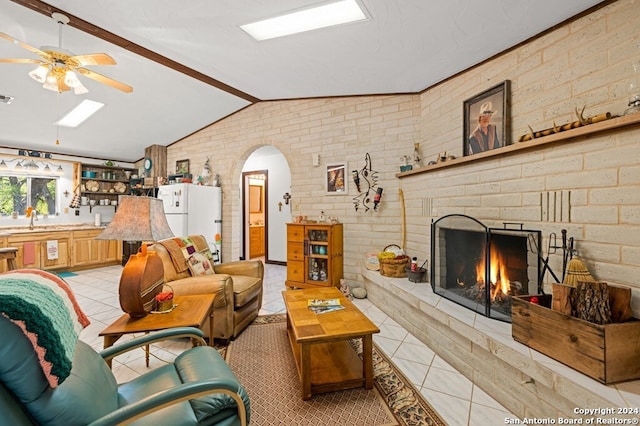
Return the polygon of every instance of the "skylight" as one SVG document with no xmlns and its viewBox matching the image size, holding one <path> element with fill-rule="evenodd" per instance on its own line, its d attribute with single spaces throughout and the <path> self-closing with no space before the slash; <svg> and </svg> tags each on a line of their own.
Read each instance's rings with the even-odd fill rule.
<svg viewBox="0 0 640 426">
<path fill-rule="evenodd" d="M 86 99 L 81 102 L 81 103 L 68 113 L 54 123 L 56 125 L 66 127 L 77 127 L 105 105 L 102 103 Z"/>
<path fill-rule="evenodd" d="M 342 24 L 365 20 L 368 18 L 358 4 L 356 0 L 340 0 L 340 1 L 324 4 L 320 6 L 289 13 L 260 21 L 243 25 L 240 27 L 246 32 L 258 41 L 260 41 Z"/>
</svg>

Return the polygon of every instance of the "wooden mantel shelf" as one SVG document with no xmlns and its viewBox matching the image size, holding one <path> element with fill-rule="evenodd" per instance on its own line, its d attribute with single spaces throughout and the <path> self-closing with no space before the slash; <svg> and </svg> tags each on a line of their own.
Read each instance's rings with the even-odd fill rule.
<svg viewBox="0 0 640 426">
<path fill-rule="evenodd" d="M 547 145 L 560 142 L 566 142 L 586 136 L 609 131 L 640 124 L 640 113 L 630 115 L 612 118 L 608 120 L 545 136 L 524 142 L 519 142 L 499 148 L 464 157 L 461 157 L 435 164 L 395 174 L 397 178 L 402 178 L 418 174 L 431 172 L 445 168 L 459 166 L 468 163 L 511 154 L 515 152 L 536 148 Z"/>
</svg>

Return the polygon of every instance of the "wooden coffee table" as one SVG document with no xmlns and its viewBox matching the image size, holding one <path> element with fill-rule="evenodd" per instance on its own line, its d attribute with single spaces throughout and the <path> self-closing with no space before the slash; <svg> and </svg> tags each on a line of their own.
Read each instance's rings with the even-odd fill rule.
<svg viewBox="0 0 640 426">
<path fill-rule="evenodd" d="M 335 287 L 315 289 L 290 290 L 282 291 L 287 312 L 287 329 L 302 386 L 302 398 L 307 401 L 314 394 L 354 388 L 363 386 L 367 389 L 373 388 L 372 334 L 381 331 Z M 308 299 L 332 299 L 339 298 L 345 309 L 321 314 L 317 314 L 308 309 Z M 347 340 L 362 338 L 363 353 L 361 360 Z"/>
<path fill-rule="evenodd" d="M 174 302 L 177 306 L 171 311 L 167 313 L 152 313 L 140 318 L 133 318 L 128 314 L 123 315 L 113 323 L 103 330 L 99 335 L 104 337 L 104 349 L 111 346 L 121 337 L 125 334 L 144 332 L 144 333 L 177 327 L 195 327 L 201 329 L 208 321 L 209 327 L 209 345 L 214 346 L 213 331 L 213 302 L 216 295 L 204 295 L 176 296 Z M 146 366 L 149 367 L 149 350 L 146 346 Z M 109 367 L 112 361 L 108 361 Z"/>
</svg>

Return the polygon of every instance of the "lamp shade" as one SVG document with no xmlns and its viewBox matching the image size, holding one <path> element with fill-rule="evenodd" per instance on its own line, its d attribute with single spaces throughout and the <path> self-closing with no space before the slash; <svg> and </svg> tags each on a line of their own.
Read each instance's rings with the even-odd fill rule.
<svg viewBox="0 0 640 426">
<path fill-rule="evenodd" d="M 96 239 L 131 241 L 157 241 L 174 236 L 167 222 L 163 206 L 162 200 L 154 198 L 139 196 L 121 196 L 119 205 L 117 211 L 112 220 L 101 234 L 96 237 Z"/>
</svg>

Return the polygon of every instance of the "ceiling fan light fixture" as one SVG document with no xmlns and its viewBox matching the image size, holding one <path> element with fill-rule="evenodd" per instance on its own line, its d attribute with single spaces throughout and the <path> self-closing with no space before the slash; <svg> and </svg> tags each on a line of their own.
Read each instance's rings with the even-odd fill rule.
<svg viewBox="0 0 640 426">
<path fill-rule="evenodd" d="M 85 94 L 89 92 L 87 88 L 79 82 L 79 84 L 75 87 L 74 88 L 74 94 L 78 95 L 83 94 Z"/>
<path fill-rule="evenodd" d="M 82 85 L 80 81 L 74 72 L 70 70 L 65 71 L 65 76 L 64 81 L 66 85 L 72 88 L 75 88 Z"/>
<path fill-rule="evenodd" d="M 54 73 L 50 73 L 47 77 L 43 84 L 43 88 L 47 89 L 48 90 L 55 91 L 57 92 L 59 88 L 58 81 L 58 80 L 55 75 L 52 74 Z"/>
<path fill-rule="evenodd" d="M 45 65 L 41 65 L 27 74 L 36 81 L 40 83 L 44 83 L 46 80 L 49 73 L 49 67 Z"/>
<path fill-rule="evenodd" d="M 88 93 L 88 90 L 81 82 L 77 77 L 76 73 L 70 70 L 66 70 L 65 76 L 64 83 L 68 86 L 74 89 L 74 92 L 76 95 Z"/>
</svg>

